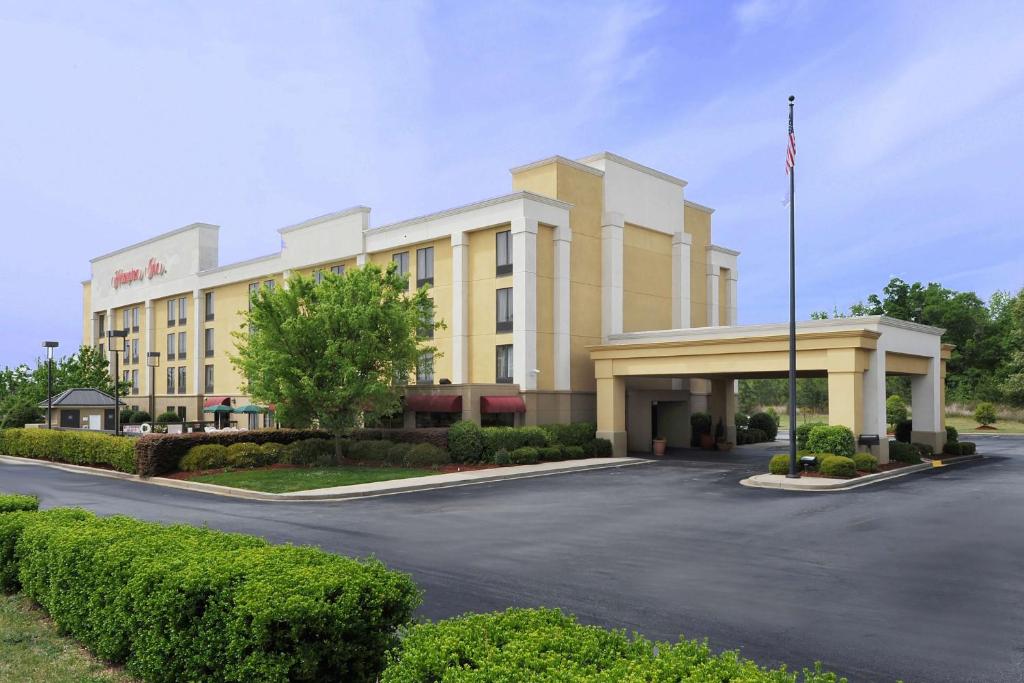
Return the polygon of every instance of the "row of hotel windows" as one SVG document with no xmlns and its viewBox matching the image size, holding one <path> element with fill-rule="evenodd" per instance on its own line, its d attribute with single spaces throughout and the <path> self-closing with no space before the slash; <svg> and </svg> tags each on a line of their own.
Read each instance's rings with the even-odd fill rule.
<svg viewBox="0 0 1024 683">
<path fill-rule="evenodd" d="M 496 383 L 513 383 L 513 344 L 505 344 L 496 346 Z M 416 371 L 416 384 L 421 385 L 430 385 L 434 383 L 434 354 L 428 351 L 421 354 Z"/>
<path fill-rule="evenodd" d="M 187 394 L 187 366 L 168 367 L 166 373 L 166 394 Z M 134 395 L 139 393 L 139 370 L 124 370 L 122 376 L 123 383 L 130 385 L 130 392 Z M 206 365 L 204 376 L 204 393 L 209 394 L 214 391 L 214 365 Z"/>
<path fill-rule="evenodd" d="M 167 301 L 167 326 L 183 325 L 187 323 L 187 297 L 174 298 Z M 122 311 L 122 329 L 126 331 L 138 332 L 140 328 L 140 309 L 137 305 L 131 308 L 127 308 Z M 204 296 L 205 312 L 205 321 L 214 321 L 214 292 L 206 292 Z M 106 337 L 106 317 L 105 313 L 99 313 L 97 317 L 99 337 Z M 268 281 L 269 286 L 273 286 L 273 281 Z"/>
<path fill-rule="evenodd" d="M 166 351 L 168 360 L 183 360 L 187 358 L 187 332 L 167 333 L 167 344 Z M 205 357 L 213 357 L 215 348 L 214 343 L 214 328 L 204 328 L 204 351 Z"/>
</svg>

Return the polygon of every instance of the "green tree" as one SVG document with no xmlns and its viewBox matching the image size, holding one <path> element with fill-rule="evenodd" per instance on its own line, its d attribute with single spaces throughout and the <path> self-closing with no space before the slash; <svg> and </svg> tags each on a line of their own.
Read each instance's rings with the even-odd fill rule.
<svg viewBox="0 0 1024 683">
<path fill-rule="evenodd" d="M 892 427 L 908 418 L 908 412 L 907 405 L 903 398 L 897 394 L 889 396 L 886 401 L 886 411 L 887 423 Z"/>
<path fill-rule="evenodd" d="M 45 421 L 42 412 L 35 401 L 23 393 L 14 393 L 0 401 L 0 428 L 22 427 L 26 424 Z"/>
<path fill-rule="evenodd" d="M 1004 368 L 1005 372 L 1001 383 L 1000 390 L 1004 400 L 1016 406 L 1024 406 L 1024 287 L 1015 296 L 1007 300 L 1003 313 L 1006 328 L 1007 350 L 1007 358 Z"/>
<path fill-rule="evenodd" d="M 974 418 L 981 426 L 987 426 L 995 423 L 997 420 L 995 409 L 992 403 L 988 402 L 979 403 L 974 412 Z"/>
<path fill-rule="evenodd" d="M 114 393 L 114 381 L 110 374 L 109 361 L 99 349 L 83 345 L 74 353 L 56 360 L 53 369 L 53 391 L 55 395 L 70 388 L 93 388 L 110 394 Z M 47 365 L 45 359 L 40 359 L 32 373 L 32 382 L 35 388 L 34 393 L 40 401 L 46 400 L 47 376 Z M 130 384 L 120 381 L 118 387 L 122 396 L 130 390 Z"/>
<path fill-rule="evenodd" d="M 410 295 L 407 276 L 399 275 L 393 263 L 384 271 L 372 263 L 340 275 L 326 274 L 320 283 L 299 275 L 290 278 L 285 288 L 262 288 L 253 295 L 241 332 L 234 333 L 237 353 L 230 358 L 246 380 L 246 392 L 257 402 L 277 404 L 278 418 L 287 425 L 316 423 L 333 433 L 339 457 L 343 433 L 357 425 L 360 419 L 372 419 L 398 410 L 400 392 L 423 353 L 436 353 L 435 347 L 423 345 L 429 330 L 443 327 L 443 322 L 434 322 L 434 304 L 425 287 Z"/>
</svg>

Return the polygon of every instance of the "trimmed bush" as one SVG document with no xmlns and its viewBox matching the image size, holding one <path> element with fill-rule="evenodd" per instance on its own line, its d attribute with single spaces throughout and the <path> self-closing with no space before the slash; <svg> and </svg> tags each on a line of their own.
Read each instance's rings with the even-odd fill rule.
<svg viewBox="0 0 1024 683">
<path fill-rule="evenodd" d="M 267 464 L 265 452 L 260 445 L 253 443 L 237 443 L 226 448 L 227 466 L 241 468 L 250 468 L 261 467 Z"/>
<path fill-rule="evenodd" d="M 182 421 L 180 417 L 176 412 L 170 411 L 166 411 L 157 416 L 156 421 L 159 424 L 178 423 Z"/>
<path fill-rule="evenodd" d="M 797 449 L 802 450 L 807 449 L 807 441 L 810 433 L 815 427 L 824 426 L 828 426 L 827 423 L 821 422 L 807 422 L 797 425 L 796 431 Z"/>
<path fill-rule="evenodd" d="M 405 458 L 404 464 L 408 467 L 417 468 L 435 468 L 449 463 L 450 459 L 447 453 L 443 450 L 429 443 L 423 443 L 412 446 Z"/>
<path fill-rule="evenodd" d="M 546 431 L 536 426 L 525 426 L 517 429 L 520 444 L 524 447 L 542 448 L 549 445 L 549 439 Z"/>
<path fill-rule="evenodd" d="M 976 442 L 963 441 L 965 442 L 959 442 L 960 455 L 972 455 L 976 454 Z"/>
<path fill-rule="evenodd" d="M 280 443 L 268 442 L 259 446 L 263 453 L 263 461 L 268 465 L 282 463 L 284 458 L 285 445 Z"/>
<path fill-rule="evenodd" d="M 853 460 L 857 471 L 874 472 L 878 471 L 878 459 L 869 453 L 862 452 L 854 453 Z"/>
<path fill-rule="evenodd" d="M 920 452 L 910 444 L 899 441 L 889 441 L 889 455 L 890 459 L 898 462 L 910 464 L 916 464 L 921 462 Z"/>
<path fill-rule="evenodd" d="M 450 429 L 446 427 L 436 428 L 417 428 L 413 429 L 395 428 L 376 428 L 356 429 L 351 431 L 348 436 L 355 441 L 373 440 L 415 444 L 420 443 L 429 443 L 443 449 L 448 449 L 449 433 Z"/>
<path fill-rule="evenodd" d="M 22 587 L 18 577 L 18 561 L 16 555 L 17 542 L 26 526 L 39 522 L 52 522 L 56 517 L 68 521 L 95 517 L 92 513 L 79 509 L 58 508 L 42 511 L 13 511 L 0 515 L 0 593 L 15 593 Z"/>
<path fill-rule="evenodd" d="M 140 424 L 150 422 L 153 420 L 149 412 L 144 410 L 140 410 L 132 414 L 130 424 Z"/>
<path fill-rule="evenodd" d="M 14 514 L 23 518 L 10 525 L 0 515 L 0 549 L 14 536 L 18 580 L 24 593 L 45 608 L 57 626 L 107 661 L 124 665 L 127 672 L 145 681 L 302 681 L 341 680 L 370 683 L 382 672 L 386 652 L 397 644 L 397 628 L 408 622 L 421 598 L 408 576 L 391 571 L 377 560 L 356 560 L 309 548 L 270 545 L 258 538 L 185 526 L 166 526 L 120 517 L 96 518 L 84 512 L 64 510 L 64 516 L 47 512 Z M 0 574 L 6 574 L 4 556 L 0 554 Z"/>
<path fill-rule="evenodd" d="M 493 464 L 500 466 L 506 466 L 511 464 L 511 457 L 509 452 L 505 448 L 501 448 L 494 452 L 493 459 Z"/>
<path fill-rule="evenodd" d="M 0 430 L 0 454 L 91 466 L 106 466 L 122 472 L 135 472 L 135 461 L 133 450 L 134 440 L 129 437 L 117 437 L 96 432 L 13 428 Z"/>
<path fill-rule="evenodd" d="M 540 460 L 547 462 L 559 461 L 563 459 L 562 447 L 554 446 L 546 446 L 548 447 L 539 448 L 538 451 Z"/>
<path fill-rule="evenodd" d="M 746 414 L 741 412 L 737 412 L 734 417 L 734 425 L 737 430 L 745 429 L 749 428 L 749 424 L 750 416 Z"/>
<path fill-rule="evenodd" d="M 484 450 L 484 440 L 481 427 L 472 421 L 460 420 L 451 426 L 448 431 L 448 442 L 447 446 L 453 462 L 460 463 L 470 463 L 479 462 L 483 456 Z"/>
<path fill-rule="evenodd" d="M 144 436 L 134 440 L 135 458 L 135 471 L 142 476 L 155 476 L 176 471 L 182 458 L 193 446 L 207 444 L 218 444 L 226 446 L 242 442 L 251 442 L 259 444 L 270 442 L 288 444 L 299 440 L 315 438 L 332 439 L 330 432 L 317 430 L 266 429 L 232 432 L 199 432 L 180 434 L 153 434 Z"/>
<path fill-rule="evenodd" d="M 951 426 L 945 426 L 946 436 L 946 443 L 957 443 L 959 440 L 959 435 L 958 431 L 955 427 Z"/>
<path fill-rule="evenodd" d="M 596 438 L 596 425 L 588 422 L 578 422 L 566 424 L 553 424 L 543 425 L 539 427 L 546 432 L 547 442 L 541 445 L 568 446 L 585 446 Z"/>
<path fill-rule="evenodd" d="M 778 454 L 771 457 L 769 464 L 769 471 L 771 474 L 784 475 L 788 474 L 789 470 L 789 454 Z"/>
<path fill-rule="evenodd" d="M 778 424 L 775 419 L 771 414 L 764 412 L 759 412 L 752 415 L 749 420 L 749 428 L 762 430 L 767 436 L 767 441 L 773 441 L 777 438 Z"/>
<path fill-rule="evenodd" d="M 732 650 L 714 654 L 706 642 L 682 640 L 675 644 L 648 641 L 641 636 L 628 637 L 624 631 L 579 624 L 574 617 L 552 609 L 526 609 L 512 608 L 502 612 L 467 615 L 434 623 L 428 622 L 411 627 L 404 634 L 401 648 L 389 653 L 388 664 L 380 683 L 399 683 L 540 681 L 573 683 L 627 681 L 743 681 L 747 683 L 796 683 L 798 675 L 782 670 L 766 670 Z M 846 683 L 816 665 L 814 670 L 803 670 L 802 683 Z"/>
<path fill-rule="evenodd" d="M 886 401 L 886 410 L 887 424 L 894 426 L 901 421 L 908 419 L 908 408 L 903 398 L 897 394 L 888 397 Z"/>
<path fill-rule="evenodd" d="M 228 447 L 218 444 L 205 444 L 192 447 L 181 461 L 180 468 L 185 471 L 196 471 L 223 468 L 228 466 L 229 462 L 228 453 Z"/>
<path fill-rule="evenodd" d="M 333 440 L 322 438 L 311 438 L 292 442 L 284 447 L 284 463 L 302 466 L 312 466 L 326 459 L 333 459 L 335 451 Z"/>
<path fill-rule="evenodd" d="M 566 446 L 561 448 L 565 459 L 582 459 L 587 457 L 585 450 L 580 446 Z"/>
<path fill-rule="evenodd" d="M 38 511 L 39 503 L 37 496 L 23 494 L 11 493 L 0 493 L 0 513 L 4 513 L 20 511 Z"/>
<path fill-rule="evenodd" d="M 823 475 L 833 477 L 852 477 L 856 475 L 856 468 L 855 461 L 849 457 L 838 455 L 830 455 L 825 457 L 820 461 L 819 468 L 819 472 Z"/>
<path fill-rule="evenodd" d="M 934 449 L 931 445 L 922 443 L 915 442 L 910 444 L 917 450 L 921 457 L 926 458 L 930 458 L 934 453 Z"/>
<path fill-rule="evenodd" d="M 388 463 L 388 454 L 393 444 L 389 441 L 353 441 L 350 448 L 348 456 L 351 460 L 370 464 L 385 465 Z"/>
<path fill-rule="evenodd" d="M 136 411 L 129 408 L 125 408 L 120 410 L 118 417 L 119 421 L 121 425 L 127 424 L 131 424 L 131 420 Z M 45 423 L 45 417 L 44 420 Z"/>
<path fill-rule="evenodd" d="M 407 459 L 414 446 L 408 443 L 397 443 L 389 445 L 385 462 L 391 466 L 401 467 L 406 466 Z"/>
<path fill-rule="evenodd" d="M 997 420 L 997 416 L 994 405 L 989 402 L 980 402 L 977 406 L 973 414 L 974 418 L 978 423 L 979 425 L 984 426 L 995 424 Z"/>
<path fill-rule="evenodd" d="M 539 453 L 537 448 L 528 446 L 513 450 L 510 454 L 510 464 L 515 465 L 525 465 L 536 464 L 539 460 Z"/>
<path fill-rule="evenodd" d="M 851 457 L 856 451 L 854 435 L 848 427 L 841 425 L 822 426 L 813 427 L 809 433 L 805 448 L 813 453 L 829 453 L 841 456 Z"/>
<path fill-rule="evenodd" d="M 595 457 L 613 457 L 613 445 L 610 440 L 602 438 L 597 438 L 592 442 L 592 447 L 589 454 Z"/>
<path fill-rule="evenodd" d="M 895 424 L 894 433 L 895 439 L 896 441 L 909 444 L 911 442 L 913 426 L 912 420 L 903 420 Z"/>
</svg>

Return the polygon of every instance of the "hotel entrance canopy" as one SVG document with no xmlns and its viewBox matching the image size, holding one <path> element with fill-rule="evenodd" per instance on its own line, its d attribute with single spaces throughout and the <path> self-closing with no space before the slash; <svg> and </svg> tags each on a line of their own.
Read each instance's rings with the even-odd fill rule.
<svg viewBox="0 0 1024 683">
<path fill-rule="evenodd" d="M 914 439 L 940 449 L 945 440 L 943 408 L 945 365 L 952 347 L 941 343 L 942 329 L 881 316 L 803 322 L 797 324 L 797 374 L 801 377 L 824 377 L 828 379 L 829 423 L 847 425 L 856 434 L 879 434 L 881 443 L 879 456 L 882 463 L 888 460 L 885 407 L 887 374 L 911 376 Z M 590 347 L 597 384 L 597 435 L 612 441 L 615 455 L 626 455 L 626 407 L 627 381 L 631 378 L 710 379 L 712 388 L 709 406 L 714 421 L 733 427 L 735 410 L 734 379 L 786 377 L 788 373 L 788 324 L 769 324 L 635 332 L 609 336 L 606 344 Z"/>
</svg>

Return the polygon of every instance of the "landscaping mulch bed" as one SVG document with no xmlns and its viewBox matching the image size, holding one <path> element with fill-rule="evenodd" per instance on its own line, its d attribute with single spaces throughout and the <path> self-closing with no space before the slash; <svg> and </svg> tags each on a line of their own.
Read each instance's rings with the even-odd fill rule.
<svg viewBox="0 0 1024 683">
<path fill-rule="evenodd" d="M 278 463 L 273 465 L 257 468 L 220 468 L 196 471 L 179 471 L 162 475 L 160 477 L 179 480 L 188 480 L 198 477 L 243 469 L 247 471 L 275 470 L 284 469 L 310 469 L 311 466 L 294 465 Z M 497 468 L 495 464 L 447 464 L 430 470 L 438 474 L 443 474 L 467 471 L 473 471 Z M 358 461 L 342 460 L 338 466 L 353 467 L 368 467 L 379 468 L 385 465 L 378 463 L 370 463 Z"/>
</svg>

